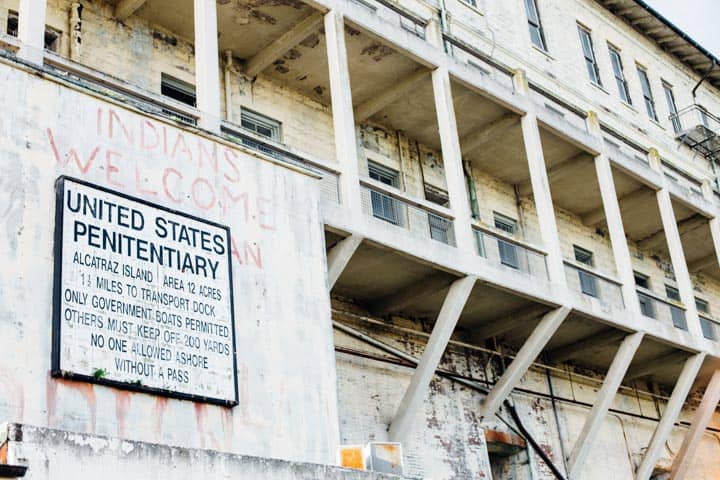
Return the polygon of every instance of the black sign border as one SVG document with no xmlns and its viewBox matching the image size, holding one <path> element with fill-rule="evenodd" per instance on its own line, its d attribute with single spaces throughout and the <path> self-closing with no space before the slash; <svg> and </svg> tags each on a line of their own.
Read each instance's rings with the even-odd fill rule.
<svg viewBox="0 0 720 480">
<path fill-rule="evenodd" d="M 229 226 L 214 222 L 111 189 L 69 176 L 62 175 L 57 178 L 55 184 L 55 193 L 56 205 L 55 212 L 54 251 L 53 308 L 51 371 L 51 377 L 69 379 L 143 393 L 158 395 L 173 398 L 223 406 L 232 408 L 239 404 L 237 360 L 234 303 L 233 278 L 231 255 L 231 239 Z M 171 390 L 146 386 L 125 382 L 95 377 L 62 370 L 60 363 L 61 350 L 62 304 L 62 265 L 64 194 L 65 181 L 70 181 L 89 188 L 121 197 L 125 199 L 208 225 L 225 230 L 227 238 L 227 255 L 230 291 L 230 307 L 232 338 L 232 349 L 234 388 L 234 400 L 221 399 L 178 392 Z"/>
</svg>

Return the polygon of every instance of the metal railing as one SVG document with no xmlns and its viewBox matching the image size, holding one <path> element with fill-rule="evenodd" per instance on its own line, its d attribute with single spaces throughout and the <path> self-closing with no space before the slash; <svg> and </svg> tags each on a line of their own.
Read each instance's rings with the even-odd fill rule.
<svg viewBox="0 0 720 480">
<path fill-rule="evenodd" d="M 718 339 L 718 335 L 720 327 L 720 323 L 706 314 L 700 313 L 699 316 L 701 330 L 704 338 L 715 341 L 719 340 Z"/>
<path fill-rule="evenodd" d="M 621 283 L 610 278 L 597 273 L 582 265 L 565 261 L 565 272 L 569 288 L 576 293 L 581 300 L 589 302 L 598 302 L 602 305 L 617 309 L 622 309 L 625 307 L 622 293 Z"/>
<path fill-rule="evenodd" d="M 444 41 L 451 46 L 450 54 L 459 61 L 466 63 L 467 65 L 493 80 L 505 88 L 510 91 L 514 91 L 513 75 L 513 71 L 500 64 L 491 56 L 485 53 L 466 41 L 454 35 L 443 33 Z"/>
<path fill-rule="evenodd" d="M 386 189 L 364 181 L 361 185 L 361 203 L 363 212 L 377 219 L 405 229 L 419 236 L 432 239 L 452 246 L 456 246 L 453 218 L 442 214 L 439 210 L 434 212 L 425 202 L 413 201 L 405 196 L 400 192 L 393 192 L 390 188 Z"/>
<path fill-rule="evenodd" d="M 711 114 L 701 105 L 694 104 L 682 109 L 669 117 L 672 123 L 679 140 L 698 152 L 707 157 L 720 152 L 720 118 Z"/>
<path fill-rule="evenodd" d="M 540 109 L 556 119 L 566 122 L 579 131 L 586 133 L 587 129 L 586 117 L 543 88 L 534 84 L 530 84 L 531 99 Z"/>
<path fill-rule="evenodd" d="M 487 229 L 474 228 L 479 255 L 496 265 L 524 273 L 545 281 L 549 280 L 546 257 L 544 252 L 532 248 L 516 240 L 498 234 Z"/>
<path fill-rule="evenodd" d="M 401 28 L 422 39 L 425 39 L 425 31 L 428 22 L 404 7 L 392 1 L 386 0 L 351 0 L 355 3 L 365 8 L 378 15 L 378 17 L 395 24 Z"/>
<path fill-rule="evenodd" d="M 637 289 L 638 300 L 640 305 L 640 310 L 643 315 L 647 317 L 656 319 L 667 324 L 672 325 L 676 328 L 687 331 L 688 330 L 686 314 L 684 307 L 668 300 L 663 299 L 648 290 L 641 289 Z"/>
</svg>

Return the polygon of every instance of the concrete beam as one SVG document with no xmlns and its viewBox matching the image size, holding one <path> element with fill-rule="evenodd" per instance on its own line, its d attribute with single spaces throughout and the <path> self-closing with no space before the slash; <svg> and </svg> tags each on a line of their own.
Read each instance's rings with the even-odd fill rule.
<svg viewBox="0 0 720 480">
<path fill-rule="evenodd" d="M 591 451 L 595 440 L 619 387 L 632 360 L 643 338 L 644 332 L 637 332 L 625 337 L 616 353 L 601 388 L 598 392 L 595 402 L 574 445 L 568 464 L 569 478 L 574 479 L 579 479 L 586 460 Z"/>
<path fill-rule="evenodd" d="M 512 362 L 484 400 L 479 412 L 480 421 L 494 415 L 507 397 L 525 374 L 527 370 L 539 355 L 547 343 L 552 337 L 570 312 L 570 307 L 561 307 L 546 313 L 520 349 Z"/>
<path fill-rule="evenodd" d="M 480 343 L 489 338 L 497 336 L 521 326 L 541 316 L 548 308 L 537 304 L 529 307 L 521 309 L 508 315 L 493 320 L 473 329 L 472 336 L 474 343 Z"/>
<path fill-rule="evenodd" d="M 649 480 L 652 474 L 657 461 L 672 430 L 704 359 L 705 353 L 698 353 L 688 358 L 685 363 L 661 418 L 653 434 L 652 438 L 641 463 L 637 470 L 635 480 Z"/>
<path fill-rule="evenodd" d="M 676 364 L 685 361 L 689 354 L 686 352 L 677 351 L 648 361 L 642 364 L 629 369 L 625 376 L 626 381 L 633 380 L 639 378 L 648 376 L 670 364 Z"/>
<path fill-rule="evenodd" d="M 250 77 L 254 77 L 283 55 L 319 29 L 323 22 L 323 14 L 319 12 L 314 12 L 302 20 L 287 31 L 281 36 L 252 57 L 248 59 L 245 65 L 245 73 Z"/>
<path fill-rule="evenodd" d="M 703 338 L 695 301 L 694 287 L 689 272 L 683 248 L 678 225 L 674 212 L 670 195 L 667 189 L 663 188 L 656 193 L 658 207 L 667 243 L 669 254 L 676 280 L 680 298 L 686 309 L 687 325 L 689 333 L 696 338 Z"/>
<path fill-rule="evenodd" d="M 686 435 L 680 448 L 673 461 L 671 472 L 671 478 L 674 480 L 684 480 L 688 471 L 699 443 L 707 427 L 712 419 L 720 400 L 720 370 L 715 370 L 707 387 L 703 396 L 701 403 L 696 412 L 691 425 L 690 429 Z"/>
<path fill-rule="evenodd" d="M 513 126 L 520 122 L 520 118 L 517 114 L 509 113 L 492 122 L 475 132 L 466 136 L 460 140 L 462 154 L 466 155 L 475 150 L 481 147 L 487 143 L 496 139 L 496 137 L 503 133 Z"/>
<path fill-rule="evenodd" d="M 146 0 L 120 0 L 116 5 L 114 11 L 115 18 L 119 20 L 124 20 L 130 16 L 142 6 L 146 3 Z"/>
<path fill-rule="evenodd" d="M 476 277 L 468 276 L 453 282 L 446 296 L 432 332 L 419 363 L 414 373 L 409 386 L 405 393 L 395 416 L 389 428 L 389 438 L 393 441 L 405 441 L 415 422 L 415 415 L 424 402 L 430 382 L 438 366 L 459 318 L 476 281 Z"/>
<path fill-rule="evenodd" d="M 328 62 L 328 67 L 336 158 L 341 170 L 339 182 L 341 201 L 344 207 L 354 212 L 361 212 L 361 201 L 357 144 L 357 140 L 352 102 L 352 96 L 345 39 L 344 20 L 342 14 L 333 10 L 325 14 L 324 23 Z"/>
<path fill-rule="evenodd" d="M 653 196 L 655 192 L 646 187 L 642 187 L 628 194 L 627 194 L 618 200 L 621 210 L 631 210 L 643 202 L 645 202 Z M 601 207 L 582 215 L 581 219 L 584 224 L 588 226 L 594 226 L 605 220 L 605 213 L 603 207 Z"/>
<path fill-rule="evenodd" d="M 396 83 L 385 91 L 381 92 L 355 107 L 355 119 L 357 123 L 364 122 L 373 115 L 381 110 L 386 106 L 391 104 L 405 95 L 408 94 L 414 89 L 418 82 L 426 78 L 430 75 L 430 71 L 422 69 L 413 73 Z"/>
<path fill-rule="evenodd" d="M 625 308 L 633 313 L 640 313 L 635 289 L 633 268 L 626 237 L 610 163 L 608 157 L 603 154 L 595 157 L 595 168 L 603 206 L 601 210 L 606 221 L 616 267 L 621 283 Z M 595 114 L 591 111 L 589 117 L 592 126 L 590 130 L 596 132 L 600 139 L 602 134 Z"/>
<path fill-rule="evenodd" d="M 454 225 L 457 247 L 461 252 L 476 254 L 477 250 L 475 235 L 471 227 L 472 221 L 469 196 L 462 164 L 462 155 L 459 140 L 450 79 L 447 65 L 443 65 L 432 71 L 431 75 L 434 101 L 447 187 L 451 207 L 455 215 Z"/>
<path fill-rule="evenodd" d="M 197 107 L 200 112 L 199 127 L 211 131 L 220 133 L 221 115 L 218 39 L 217 12 L 217 5 L 215 0 L 194 0 L 195 63 Z"/>
<path fill-rule="evenodd" d="M 678 225 L 678 232 L 681 237 L 695 229 L 700 228 L 708 224 L 708 219 L 698 214 L 693 215 L 693 216 L 679 222 Z M 649 249 L 653 249 L 665 243 L 666 239 L 664 229 L 662 229 L 641 240 L 638 243 L 639 248 L 644 250 Z"/>
<path fill-rule="evenodd" d="M 555 165 L 547 171 L 548 179 L 550 183 L 561 180 L 579 173 L 579 170 L 588 166 L 587 157 L 587 153 L 583 152 L 567 159 Z M 520 196 L 526 196 L 532 194 L 532 187 L 529 179 L 523 181 L 518 184 L 517 191 Z"/>
<path fill-rule="evenodd" d="M 607 331 L 592 335 L 570 344 L 555 348 L 547 352 L 546 357 L 550 360 L 554 362 L 560 363 L 577 357 L 578 354 L 616 343 L 629 335 L 625 332 L 614 330 L 609 330 Z"/>
<path fill-rule="evenodd" d="M 371 306 L 371 310 L 377 314 L 381 315 L 400 311 L 405 308 L 412 305 L 418 300 L 442 290 L 451 283 L 446 274 L 435 274 L 427 277 L 395 294 L 382 298 Z"/>
<path fill-rule="evenodd" d="M 18 11 L 18 40 L 22 43 L 16 56 L 24 60 L 38 65 L 42 65 L 44 60 L 44 43 L 46 16 L 47 0 L 20 0 Z"/>
<path fill-rule="evenodd" d="M 332 289 L 362 241 L 363 237 L 356 235 L 350 235 L 333 246 L 327 254 L 328 274 L 328 290 Z"/>
</svg>

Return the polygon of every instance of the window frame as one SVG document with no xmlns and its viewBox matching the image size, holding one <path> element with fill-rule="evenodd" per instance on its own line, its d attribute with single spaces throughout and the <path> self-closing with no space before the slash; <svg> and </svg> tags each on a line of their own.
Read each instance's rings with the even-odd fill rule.
<svg viewBox="0 0 720 480">
<path fill-rule="evenodd" d="M 668 81 L 662 80 L 661 82 L 669 113 L 669 119 L 672 125 L 674 132 L 677 134 L 681 133 L 682 127 L 680 120 L 678 116 L 678 111 L 673 89 L 673 87 Z"/>
<path fill-rule="evenodd" d="M 520 258 L 518 254 L 518 246 L 500 237 L 497 237 L 498 252 L 500 261 L 502 265 L 518 270 L 520 269 Z M 517 233 L 518 225 L 518 221 L 510 217 L 497 212 L 493 212 L 493 224 L 495 228 L 512 237 Z"/>
<path fill-rule="evenodd" d="M 281 142 L 282 128 L 282 124 L 280 121 L 251 109 L 241 107 L 240 112 L 240 126 L 244 129 L 252 132 L 257 135 L 276 142 Z M 245 125 L 246 122 L 266 129 L 270 131 L 269 135 L 262 133 L 255 128 L 252 128 Z"/>
<path fill-rule="evenodd" d="M 657 122 L 658 122 L 657 110 L 647 69 L 640 64 L 636 64 L 637 70 L 647 114 L 649 118 Z"/>
<path fill-rule="evenodd" d="M 577 27 L 584 59 L 587 72 L 591 83 L 599 87 L 603 86 L 598 63 L 593 44 L 591 30 L 578 22 Z M 586 46 L 585 40 L 587 40 L 587 44 Z"/>
<path fill-rule="evenodd" d="M 629 89 L 628 83 L 624 73 L 624 67 L 621 54 L 620 49 L 609 43 L 608 44 L 608 48 L 611 66 L 620 98 L 623 101 L 629 105 L 633 104 Z"/>
<path fill-rule="evenodd" d="M 172 99 L 176 101 L 195 108 L 197 107 L 197 99 L 196 86 L 188 82 L 184 81 L 165 72 L 161 72 L 161 82 L 160 89 L 161 95 Z M 188 97 L 188 100 L 192 98 L 192 102 L 170 95 L 166 88 L 169 88 L 180 93 L 180 94 Z"/>
<path fill-rule="evenodd" d="M 581 292 L 586 295 L 594 297 L 599 297 L 596 277 L 590 273 L 580 269 L 577 269 Z M 591 268 L 594 268 L 594 256 L 593 252 L 577 245 L 573 245 L 573 249 L 575 261 Z"/>
<path fill-rule="evenodd" d="M 527 20 L 531 43 L 536 47 L 545 52 L 548 52 L 546 39 L 542 22 L 537 4 L 537 0 L 524 0 Z M 534 32 L 536 36 L 533 35 Z"/>
</svg>

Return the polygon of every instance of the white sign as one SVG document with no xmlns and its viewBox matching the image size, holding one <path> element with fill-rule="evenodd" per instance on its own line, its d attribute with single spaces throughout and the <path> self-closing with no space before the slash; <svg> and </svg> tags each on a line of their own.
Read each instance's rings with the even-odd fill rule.
<svg viewBox="0 0 720 480">
<path fill-rule="evenodd" d="M 53 349 L 53 375 L 225 405 L 237 405 L 237 387 L 229 228 L 72 179 L 61 177 L 57 183 Z"/>
</svg>

